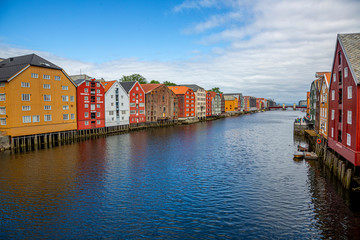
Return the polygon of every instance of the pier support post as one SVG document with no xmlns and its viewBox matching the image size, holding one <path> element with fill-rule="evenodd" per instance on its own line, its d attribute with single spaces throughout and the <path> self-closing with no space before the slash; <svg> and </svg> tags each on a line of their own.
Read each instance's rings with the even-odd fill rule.
<svg viewBox="0 0 360 240">
<path fill-rule="evenodd" d="M 341 174 L 340 178 L 341 182 L 345 188 L 346 184 L 345 174 L 346 168 L 345 163 L 342 163 L 341 166 Z"/>
<path fill-rule="evenodd" d="M 352 177 L 352 169 L 348 168 L 350 169 L 347 169 L 346 176 L 346 180 L 345 187 L 348 191 L 350 188 Z"/>
</svg>

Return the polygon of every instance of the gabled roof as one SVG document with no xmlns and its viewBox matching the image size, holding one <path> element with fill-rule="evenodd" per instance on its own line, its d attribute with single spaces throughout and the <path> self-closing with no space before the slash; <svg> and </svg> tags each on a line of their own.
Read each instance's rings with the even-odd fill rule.
<svg viewBox="0 0 360 240">
<path fill-rule="evenodd" d="M 230 95 L 224 95 L 224 100 L 227 101 L 234 101 L 236 98 L 234 96 Z"/>
<path fill-rule="evenodd" d="M 124 89 L 128 94 L 129 92 L 136 83 L 136 81 L 132 81 L 134 82 L 119 82 L 120 84 Z"/>
<path fill-rule="evenodd" d="M 344 53 L 348 62 L 349 63 L 352 74 L 356 83 L 360 84 L 360 33 L 355 33 L 351 34 L 338 34 L 338 39 L 341 45 L 344 50 Z"/>
<path fill-rule="evenodd" d="M 147 93 L 148 93 L 157 88 L 164 85 L 165 84 L 141 84 L 141 86 L 146 94 Z"/>
<path fill-rule="evenodd" d="M 77 86 L 79 86 L 84 82 L 87 80 L 85 79 L 78 79 L 74 81 Z"/>
<path fill-rule="evenodd" d="M 189 88 L 190 88 L 195 92 L 199 89 L 205 89 L 195 84 L 191 84 L 189 85 L 181 85 Z"/>
<path fill-rule="evenodd" d="M 63 69 L 60 67 L 42 58 L 35 54 L 28 54 L 30 55 L 26 55 L 15 57 L 11 57 L 6 59 L 2 61 L 0 61 L 0 81 L 7 81 L 22 70 L 29 65 L 31 66 L 35 66 L 54 69 L 61 70 Z"/>
<path fill-rule="evenodd" d="M 91 77 L 85 74 L 81 74 L 77 75 L 71 75 L 70 78 L 74 81 L 81 79 L 86 80 L 90 80 L 94 77 Z"/>
<path fill-rule="evenodd" d="M 115 82 L 117 82 L 117 80 L 112 80 L 114 81 L 108 81 L 100 83 L 104 86 L 104 91 L 105 93 L 112 87 Z"/>
<path fill-rule="evenodd" d="M 185 94 L 189 89 L 188 87 L 184 86 L 168 86 L 168 88 L 172 90 L 174 93 L 178 95 L 179 94 Z"/>
</svg>

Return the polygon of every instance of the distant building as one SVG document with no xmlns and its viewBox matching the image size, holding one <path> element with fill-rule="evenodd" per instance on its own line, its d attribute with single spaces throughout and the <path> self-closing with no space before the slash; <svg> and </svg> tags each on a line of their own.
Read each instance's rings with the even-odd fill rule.
<svg viewBox="0 0 360 240">
<path fill-rule="evenodd" d="M 244 98 L 242 94 L 243 93 L 227 93 L 223 95 L 226 96 L 234 96 L 237 100 L 238 101 L 237 106 L 235 110 L 236 111 L 243 111 L 244 109 Z"/>
<path fill-rule="evenodd" d="M 238 101 L 237 98 L 231 95 L 224 95 L 225 107 L 225 112 L 234 112 L 236 108 L 237 110 L 238 105 Z"/>
<path fill-rule="evenodd" d="M 206 116 L 206 90 L 203 88 L 195 84 L 190 84 L 192 85 L 182 85 L 192 89 L 195 94 L 196 99 L 195 103 L 196 105 L 195 112 L 196 118 L 200 119 L 204 119 Z"/>
<path fill-rule="evenodd" d="M 306 113 L 308 119 L 310 119 L 310 92 L 311 91 L 307 92 L 307 107 L 306 111 L 307 115 Z"/>
<path fill-rule="evenodd" d="M 171 90 L 164 84 L 141 84 L 142 87 L 145 93 L 146 113 L 146 122 L 154 122 L 169 121 L 178 119 L 178 99 L 175 93 Z"/>
<path fill-rule="evenodd" d="M 250 96 L 244 96 L 244 111 L 253 111 L 257 110 L 256 105 L 256 97 Z"/>
<path fill-rule="evenodd" d="M 93 129 L 105 127 L 105 107 L 104 86 L 99 82 L 94 79 L 89 80 L 83 79 L 74 80 L 77 86 L 77 124 L 78 130 Z"/>
<path fill-rule="evenodd" d="M 301 100 L 298 102 L 298 106 L 305 107 L 307 106 L 307 100 Z"/>
<path fill-rule="evenodd" d="M 22 56 L 11 57 L 0 62 L 0 133 L 3 132 L 3 135 L 8 135 L 13 137 L 73 130 L 77 130 L 76 113 L 77 109 L 76 104 L 76 84 L 66 73 L 62 68 L 35 54 L 30 54 Z"/>
<path fill-rule="evenodd" d="M 327 139 L 328 129 L 328 89 L 331 76 L 331 72 L 324 72 L 322 73 L 317 73 L 317 75 L 320 79 L 320 84 L 319 95 L 320 93 L 319 100 L 319 113 L 320 111 L 319 118 L 319 126 L 318 133 L 326 139 Z"/>
<path fill-rule="evenodd" d="M 185 86 L 168 86 L 168 88 L 172 90 L 176 95 L 178 99 L 178 118 L 181 119 L 186 119 L 195 118 L 195 109 L 196 103 L 194 91 L 192 89 Z"/>
<path fill-rule="evenodd" d="M 331 148 L 350 162 L 355 166 L 360 166 L 360 122 L 358 118 L 360 106 L 359 98 L 360 94 L 360 33 L 353 34 L 338 34 L 335 49 L 332 67 L 332 73 L 329 88 L 329 122 L 328 145 Z"/>
<path fill-rule="evenodd" d="M 315 79 L 311 84 L 310 91 L 310 108 L 309 106 L 310 112 L 310 119 L 311 123 L 315 125 L 316 119 L 316 105 L 319 88 L 319 79 Z"/>
<path fill-rule="evenodd" d="M 216 97 L 216 93 L 211 91 L 207 91 L 206 94 L 206 117 L 208 117 L 212 116 L 212 100 L 215 95 Z"/>
<path fill-rule="evenodd" d="M 130 125 L 133 124 L 145 123 L 146 119 L 145 110 L 145 93 L 138 81 L 134 81 L 132 82 L 120 82 L 120 84 L 128 95 L 130 107 L 130 112 L 129 121 Z"/>
<path fill-rule="evenodd" d="M 268 108 L 267 103 L 267 99 L 263 98 L 256 98 L 256 108 L 259 110 L 263 110 L 267 108 Z"/>
</svg>

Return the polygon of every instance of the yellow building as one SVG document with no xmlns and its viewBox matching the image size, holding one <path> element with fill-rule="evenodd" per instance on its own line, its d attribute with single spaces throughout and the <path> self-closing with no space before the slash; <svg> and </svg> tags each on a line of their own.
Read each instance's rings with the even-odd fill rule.
<svg viewBox="0 0 360 240">
<path fill-rule="evenodd" d="M 238 101 L 236 97 L 232 96 L 228 96 L 226 95 L 224 96 L 225 106 L 225 112 L 228 112 L 235 111 L 236 108 L 237 110 L 238 105 Z"/>
<path fill-rule="evenodd" d="M 0 62 L 0 133 L 14 137 L 19 136 L 73 130 L 77 130 L 76 109 L 76 86 L 63 69 L 44 59 L 34 54 L 9 58 Z"/>
</svg>

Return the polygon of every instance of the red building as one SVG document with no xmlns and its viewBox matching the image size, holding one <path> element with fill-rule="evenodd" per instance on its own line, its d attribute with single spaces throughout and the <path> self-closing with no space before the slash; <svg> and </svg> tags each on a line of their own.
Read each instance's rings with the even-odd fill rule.
<svg viewBox="0 0 360 240">
<path fill-rule="evenodd" d="M 104 88 L 102 84 L 94 79 L 88 80 L 83 79 L 79 79 L 74 81 L 77 86 L 77 126 L 78 130 L 91 129 L 100 128 L 105 127 L 105 109 L 104 92 Z"/>
<path fill-rule="evenodd" d="M 356 166 L 360 166 L 360 120 L 358 119 L 360 112 L 360 85 L 360 58 L 359 54 L 360 44 L 360 33 L 355 34 L 338 34 L 333 61 L 331 79 L 329 88 L 328 135 L 328 146 L 338 153 L 350 162 Z"/>
<path fill-rule="evenodd" d="M 169 90 L 170 89 L 177 95 L 178 99 L 178 118 L 195 118 L 195 113 L 196 101 L 194 92 L 191 88 L 183 86 L 168 86 Z"/>
<path fill-rule="evenodd" d="M 120 82 L 120 83 L 129 96 L 130 106 L 130 112 L 129 123 L 131 124 L 144 123 L 146 122 L 145 109 L 145 93 L 143 89 L 140 84 L 136 81 L 132 82 Z"/>
<path fill-rule="evenodd" d="M 212 102 L 213 98 L 217 95 L 217 93 L 212 91 L 207 91 L 206 100 L 206 116 L 212 116 L 213 109 L 212 108 Z"/>
</svg>

